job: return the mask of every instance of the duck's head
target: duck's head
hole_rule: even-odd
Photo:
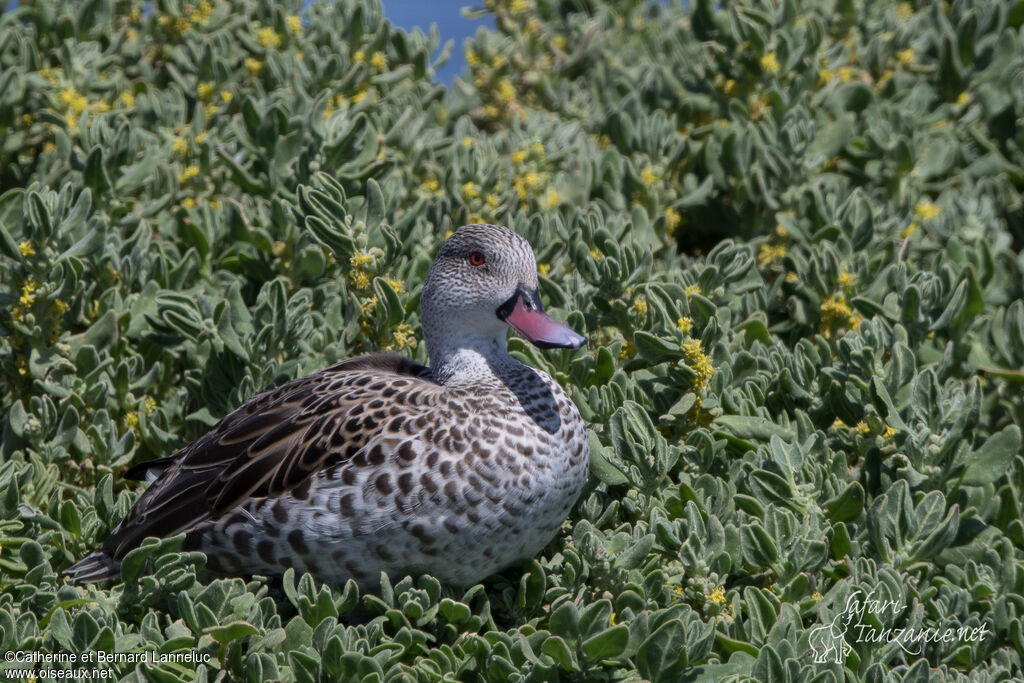
[[[438,253],[426,279],[421,297],[421,317],[428,348],[441,336],[452,339],[503,338],[507,324],[540,348],[579,348],[585,344],[585,338],[545,314],[539,295],[536,261],[529,242],[510,230],[500,226],[475,224],[461,227],[445,241]]]

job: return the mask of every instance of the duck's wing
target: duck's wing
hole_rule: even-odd
[[[394,401],[395,396],[437,391],[438,387],[430,378],[429,369],[394,354],[376,354],[343,361],[326,369],[259,394],[220,421],[210,432],[169,457],[141,464],[127,470],[126,477],[153,481],[99,550],[67,571],[81,581],[98,580],[117,573],[116,562],[148,536],[164,537],[187,531],[201,522],[231,510],[251,497],[277,497],[289,492],[298,493],[316,472],[350,459],[380,432],[382,427],[367,408],[375,401],[405,406],[420,401]]]

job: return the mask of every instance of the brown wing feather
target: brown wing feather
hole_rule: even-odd
[[[220,421],[211,431],[168,458],[133,467],[128,471],[139,478],[151,469],[161,469],[160,477],[148,488],[103,545],[102,552],[117,561],[148,536],[166,536],[187,531],[197,524],[234,508],[248,497],[280,496],[302,485],[329,460],[335,462],[348,458],[373,435],[364,429],[355,434],[341,431],[351,412],[362,412],[361,402],[346,397],[357,386],[363,387],[359,394],[372,394],[364,386],[398,376],[431,383],[429,369],[394,354],[374,354],[344,361],[317,373],[290,382],[257,395]]]

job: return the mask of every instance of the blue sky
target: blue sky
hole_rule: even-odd
[[[462,17],[461,11],[463,7],[479,7],[483,3],[470,0],[382,0],[385,15],[393,25],[409,30],[418,27],[427,33],[431,24],[437,24],[443,43],[451,38],[454,42],[449,61],[437,74],[437,80],[445,84],[451,84],[455,76],[461,72],[465,66],[463,43],[465,39],[472,36],[480,26],[493,26],[493,18],[489,16],[481,20],[468,20]]]

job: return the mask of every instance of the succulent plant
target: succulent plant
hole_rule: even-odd
[[[434,82],[441,38],[394,28],[376,0],[312,4],[263,0],[41,0],[0,15],[0,650],[151,655],[107,664],[121,680],[475,681],[975,678],[1001,680],[1022,677],[1024,594],[1024,294],[1022,10],[1021,2],[693,2],[485,0],[496,24],[466,43],[468,73],[448,89]],[[592,478],[560,535],[538,558],[462,593],[427,576],[381,578],[379,592],[320,584],[310,576],[209,578],[203,554],[180,552],[180,538],[151,540],[125,558],[120,581],[98,587],[68,585],[59,572],[101,541],[141,491],[119,476],[129,464],[169,454],[259,390],[359,353],[388,347],[422,361],[417,295],[434,249],[450,229],[475,220],[506,224],[536,245],[544,300],[591,341],[584,350],[543,355],[513,338],[512,352],[559,379],[590,426]],[[816,663],[814,629],[851,616],[849,603],[872,592],[895,609],[851,621],[841,662]],[[856,640],[853,629],[983,629],[983,639],[927,642],[911,653],[892,640]]]

